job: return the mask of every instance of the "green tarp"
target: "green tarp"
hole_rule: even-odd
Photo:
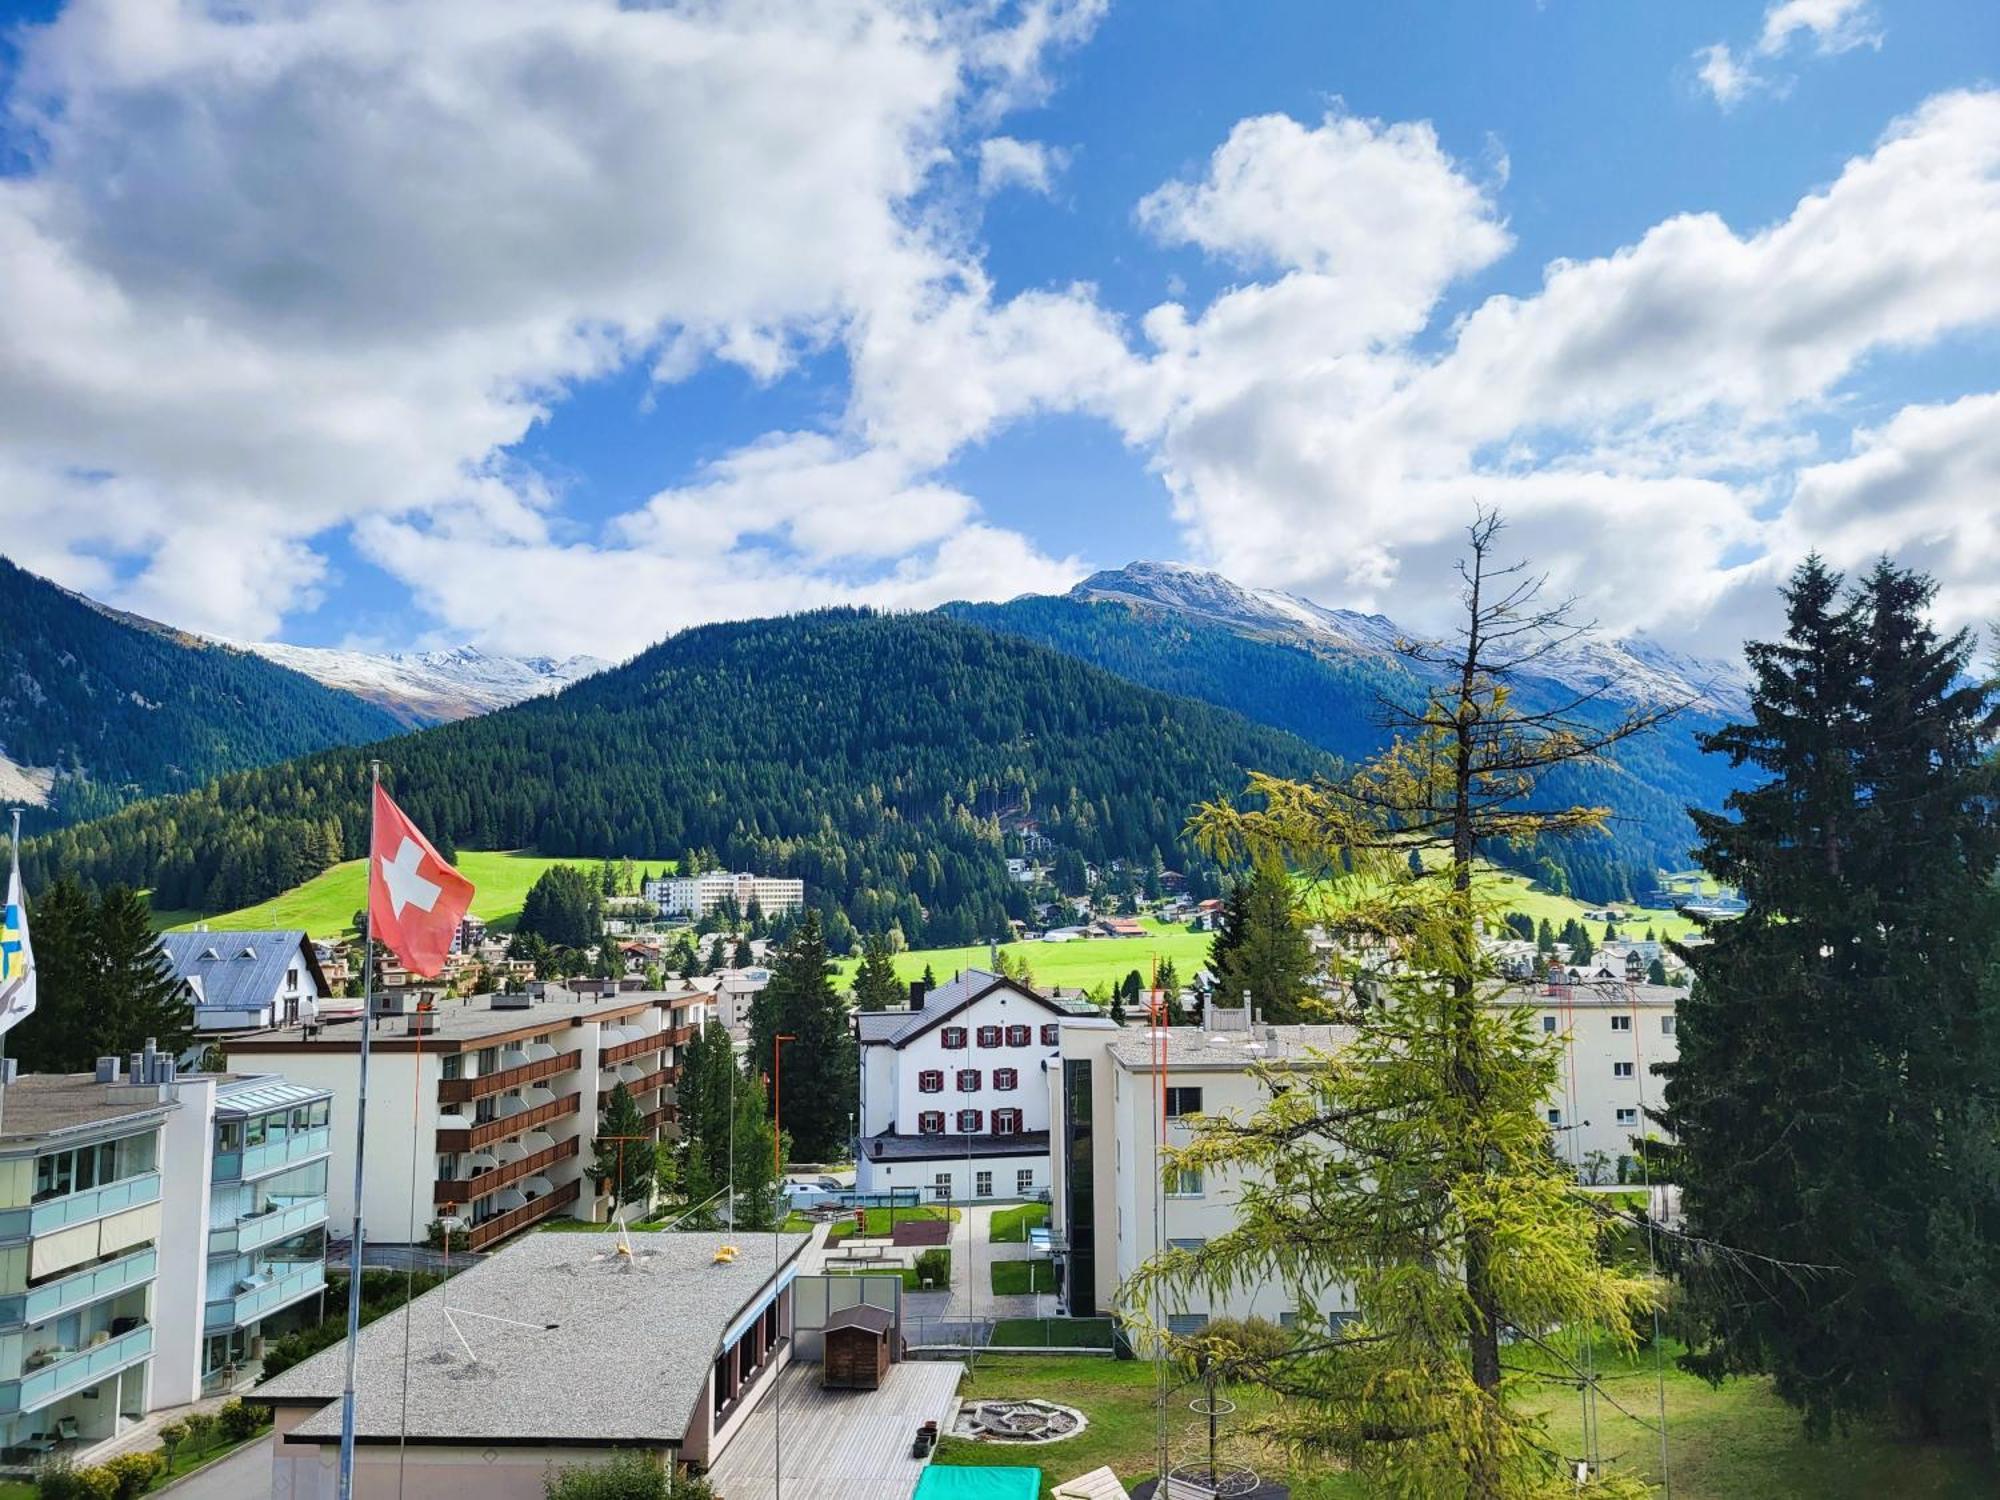
[[[1041,1472],[1038,1468],[932,1465],[925,1468],[915,1491],[914,1500],[1038,1500],[1041,1489]]]

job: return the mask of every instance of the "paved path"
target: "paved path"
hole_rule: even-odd
[[[174,1495],[175,1500],[273,1500],[273,1468],[272,1439],[267,1435],[157,1493]]]

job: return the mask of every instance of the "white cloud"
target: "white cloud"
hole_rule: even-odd
[[[721,0],[683,8],[530,0],[323,0],[262,10],[72,2],[50,25],[21,32],[21,65],[3,100],[34,169],[0,181],[0,462],[16,481],[0,491],[0,526],[57,577],[101,587],[116,577],[101,554],[137,560],[136,579],[109,592],[191,626],[250,639],[270,633],[326,579],[314,540],[357,519],[478,517],[482,536],[531,553],[585,545],[534,477],[503,456],[579,382],[644,358],[668,381],[723,359],[772,381],[808,351],[948,307],[977,276],[962,228],[923,209],[929,174],[974,123],[1047,88],[1047,53],[1083,40],[1102,5],[1054,0],[969,9],[939,0]],[[802,551],[818,557],[834,542],[797,496],[816,482],[859,504],[858,486],[881,478],[868,544],[886,561],[893,541],[973,526],[972,502],[931,483],[902,456],[870,459],[861,440],[836,434],[826,454],[779,474],[773,438],[657,503],[691,517],[752,495]],[[384,565],[409,578],[416,565],[379,550]],[[969,324],[990,310],[983,292],[961,314]],[[790,599],[773,567],[766,599]]]
[[[1766,9],[1760,34],[1752,50],[1755,57],[1772,60],[1785,54],[1796,39],[1806,39],[1818,56],[1831,56],[1865,46],[1879,49],[1884,39],[1868,0],[1778,0]],[[1696,51],[1697,76],[1719,105],[1727,110],[1752,92],[1767,89],[1782,92],[1786,84],[1761,74],[1750,56],[1741,54],[1720,41]]]
[[[2000,93],[1960,93],[1933,98],[1777,223],[1742,234],[1712,214],[1676,216],[1607,257],[1551,263],[1533,296],[1488,298],[1455,320],[1436,349],[1416,344],[1418,295],[1403,296],[1402,335],[1371,344],[1386,325],[1355,311],[1336,256],[1318,259],[1311,238],[1269,261],[1306,267],[1228,291],[1197,312],[1167,303],[1144,326],[1155,351],[1143,392],[1120,407],[1131,438],[1153,444],[1194,552],[1236,576],[1422,622],[1440,609],[1439,578],[1475,500],[1502,505],[1515,521],[1514,543],[1613,627],[1689,632],[1740,582],[1796,555],[1801,538],[1770,522],[1799,470],[1799,515],[1812,515],[1816,423],[1838,418],[1849,376],[1880,351],[1921,349],[1950,332],[2000,324]],[[1420,215],[1371,244],[1377,262],[1437,253]],[[1920,536],[1914,505],[1870,540]],[[1224,253],[1272,242],[1215,230],[1206,239]],[[1273,180],[1273,164],[1243,160],[1229,179]],[[1942,514],[1971,491],[1960,482],[1921,514]],[[1297,135],[1269,133],[1284,160]]]
[[[1067,165],[1067,153],[1039,142],[1025,141],[1002,135],[988,138],[979,144],[977,175],[978,190],[985,197],[1010,187],[1018,187],[1047,196],[1053,189],[1054,179]]]

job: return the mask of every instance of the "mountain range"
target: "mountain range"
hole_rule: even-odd
[[[243,648],[271,661],[386,709],[405,727],[419,728],[487,713],[560,688],[606,667],[609,663],[586,654],[559,659],[545,656],[517,657],[488,653],[472,645],[418,653],[380,653],[257,642]]]

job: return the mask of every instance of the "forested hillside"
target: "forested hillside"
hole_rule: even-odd
[[[1250,635],[1182,613],[1133,603],[1029,595],[1003,604],[950,604],[942,611],[954,618],[1046,645],[1142,684],[1216,704],[1302,738],[1346,761],[1366,759],[1386,743],[1381,703],[1418,701],[1424,689],[1418,679],[1383,657],[1341,653]],[[1550,806],[1578,803],[1612,807],[1613,818],[1606,834],[1545,844],[1506,856],[1516,868],[1589,901],[1628,901],[1645,893],[1655,868],[1682,868],[1695,837],[1686,806],[1718,807],[1736,780],[1723,760],[1700,753],[1693,736],[1719,722],[1711,716],[1690,713],[1653,732],[1623,743],[1605,762],[1561,768],[1545,781],[1539,799]],[[1530,710],[1574,699],[1575,691],[1559,683],[1521,682],[1518,702]],[[1619,706],[1608,704],[1602,710],[1608,720]]]
[[[1192,803],[1239,787],[1249,767],[1308,774],[1324,759],[1302,741],[1217,709],[1143,688],[1066,655],[936,615],[891,617],[836,611],[690,630],[558,696],[404,737],[380,748],[390,786],[406,810],[432,834],[460,845],[592,856],[705,850],[727,866],[803,876],[840,949],[852,933],[899,925],[912,943],[965,943],[996,933],[1022,897],[1004,869],[1008,829],[1031,817],[1051,840],[1093,861],[1175,854]],[[189,795],[148,803],[29,844],[32,877],[68,870],[88,880],[154,886],[156,906],[227,909],[266,897],[362,849],[367,755],[344,749],[229,777]]]
[[[198,640],[137,619],[110,614],[0,557],[0,753],[18,766],[54,771],[48,807],[32,813],[30,827],[95,816],[141,797],[198,786],[220,773],[269,763],[332,745],[361,743],[398,732],[388,712],[249,653]]]

